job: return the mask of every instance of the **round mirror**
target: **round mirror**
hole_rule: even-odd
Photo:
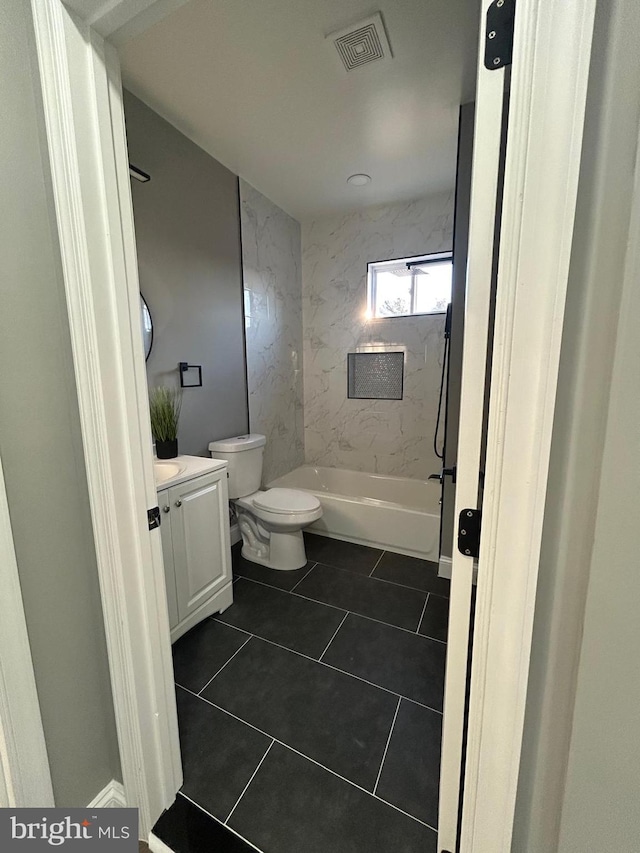
[[[141,323],[145,356],[145,360],[148,360],[149,354],[150,354],[153,342],[153,327],[151,315],[147,304],[142,295],[140,295]]]

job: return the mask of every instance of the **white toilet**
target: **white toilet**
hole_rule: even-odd
[[[243,542],[242,556],[251,561],[277,570],[294,570],[307,564],[302,529],[321,517],[322,511],[320,501],[312,494],[298,490],[277,488],[260,491],[264,448],[266,441],[265,435],[250,434],[211,442],[208,447],[212,458],[227,460],[229,480],[229,498],[233,501]]]

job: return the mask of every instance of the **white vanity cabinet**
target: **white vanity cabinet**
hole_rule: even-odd
[[[158,502],[161,513],[161,531],[171,634],[173,642],[200,621],[213,613],[225,610],[232,602],[232,578],[229,527],[227,474],[225,466],[158,490]]]

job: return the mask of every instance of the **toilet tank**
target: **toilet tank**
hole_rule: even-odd
[[[257,434],[248,434],[210,442],[209,447],[210,454],[213,458],[225,460],[228,464],[229,485],[229,498],[233,499],[250,495],[259,490],[261,483],[264,447],[266,443],[265,436]]]

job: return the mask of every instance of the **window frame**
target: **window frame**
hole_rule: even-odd
[[[377,273],[384,270],[382,266],[396,264],[400,261],[409,263],[415,266],[450,261],[453,269],[453,250],[449,251],[375,261],[367,263],[367,277],[366,282],[367,294],[367,318],[373,321],[425,316],[433,316],[447,313],[446,309],[438,311],[415,311],[417,295],[416,275],[412,274],[410,278],[410,297],[411,303],[409,312],[405,314],[389,315],[376,315],[376,301]]]

